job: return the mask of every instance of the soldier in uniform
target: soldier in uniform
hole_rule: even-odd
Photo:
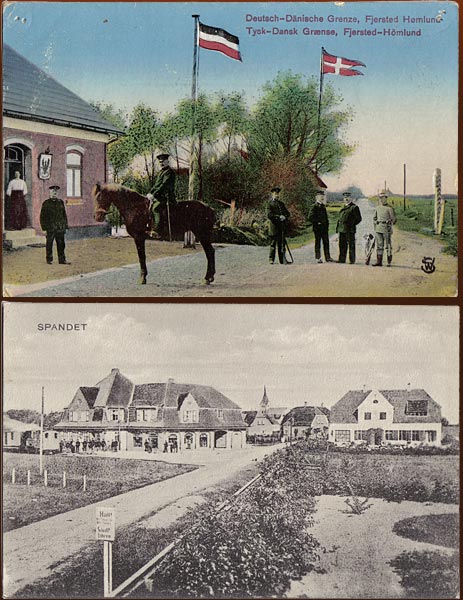
[[[392,246],[391,242],[392,230],[392,225],[396,223],[396,217],[394,209],[387,202],[388,197],[386,192],[381,192],[379,195],[379,201],[380,203],[377,208],[373,219],[374,223],[377,254],[377,261],[371,266],[382,266],[383,262],[383,258],[384,248],[386,248],[387,256],[387,265],[391,267],[392,259]]]
[[[157,156],[161,169],[157,174],[152,188],[148,197],[152,202],[150,209],[152,217],[152,222],[150,222],[150,236],[155,237],[154,230],[160,227],[164,230],[168,227],[168,217],[169,219],[168,207],[170,208],[176,203],[175,190],[175,185],[176,175],[173,169],[169,165],[169,155],[164,153]]]
[[[313,226],[313,229],[315,237],[315,258],[317,263],[322,263],[321,254],[321,241],[323,241],[323,247],[325,259],[326,262],[334,262],[330,256],[329,237],[328,233],[329,229],[329,222],[325,204],[326,204],[325,192],[322,189],[316,192],[316,199],[309,212],[308,223]]]
[[[278,186],[271,189],[271,197],[268,203],[267,210],[267,214],[269,221],[269,229],[270,245],[269,262],[274,265],[276,249],[278,249],[278,255],[280,264],[287,264],[285,256],[285,224],[290,215],[288,210],[284,203],[279,198],[279,194],[281,190]]]
[[[46,233],[46,258],[47,264],[52,264],[53,260],[53,241],[56,240],[57,251],[58,255],[58,260],[60,264],[71,264],[66,261],[65,252],[65,233],[68,228],[68,223],[65,206],[63,200],[57,198],[57,192],[60,188],[57,184],[50,186],[50,197],[43,203],[40,214],[40,221],[41,227]]]
[[[353,202],[351,198],[351,193],[346,191],[343,194],[345,205],[340,211],[337,224],[336,231],[339,235],[339,263],[345,263],[346,261],[347,252],[349,249],[349,260],[351,264],[354,264],[356,259],[355,250],[355,239],[356,227],[362,220],[360,209]]]

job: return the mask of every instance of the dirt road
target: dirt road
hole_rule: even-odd
[[[249,447],[243,450],[223,451],[217,460],[211,460],[197,470],[151,485],[125,493],[103,501],[46,519],[4,534],[3,539],[3,559],[4,572],[3,583],[4,597],[9,597],[26,585],[50,574],[55,566],[91,541],[95,539],[95,506],[108,506],[116,508],[116,528],[138,521],[145,516],[158,511],[182,498],[195,494],[209,487],[224,481],[244,468],[256,459],[260,460],[264,455],[278,448],[278,445],[272,448],[264,447]],[[184,455],[184,461],[188,463],[188,456]]]
[[[395,230],[393,236],[394,257],[392,267],[375,268],[364,265],[363,235],[372,231],[373,206],[366,200],[360,200],[359,204],[363,218],[357,233],[357,261],[355,265],[333,263],[315,264],[313,243],[293,251],[294,265],[269,265],[268,260],[268,248],[216,244],[217,273],[215,282],[208,286],[203,283],[206,267],[205,254],[199,249],[188,255],[161,258],[148,263],[148,285],[137,285],[139,266],[135,264],[72,277],[60,281],[39,283],[28,286],[7,286],[9,296],[72,297],[194,297],[213,298],[238,297],[454,297],[457,289],[457,258],[443,254],[441,243],[435,238]],[[424,256],[435,257],[435,273],[427,274],[421,269]],[[332,256],[337,259],[337,236],[331,236]]]

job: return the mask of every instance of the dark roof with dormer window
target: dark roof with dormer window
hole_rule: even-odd
[[[406,389],[404,390],[378,390],[381,395],[392,405],[394,410],[393,417],[393,423],[436,422],[441,421],[441,410],[439,404],[429,396],[424,389]],[[356,390],[347,392],[331,409],[330,423],[354,423],[358,422],[357,409],[372,391],[372,390],[361,391]]]
[[[56,125],[94,131],[102,133],[120,135],[125,133],[114,125],[106,121],[95,108],[25,58],[5,43],[3,47],[3,114],[10,117],[55,124]]]

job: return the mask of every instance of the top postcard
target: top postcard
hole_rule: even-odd
[[[5,297],[201,297],[205,298],[360,297],[453,297],[457,296],[458,212],[457,149],[458,113],[458,5],[453,2],[98,2],[23,2],[3,2],[3,293]]]

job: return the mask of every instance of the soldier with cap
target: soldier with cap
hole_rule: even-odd
[[[267,214],[269,221],[269,229],[270,245],[269,262],[274,265],[276,249],[278,249],[279,262],[282,264],[287,264],[285,256],[285,225],[290,215],[288,210],[284,203],[279,198],[279,194],[282,188],[274,187],[271,191],[271,197],[268,203],[267,210]]]
[[[313,229],[315,237],[315,258],[317,263],[322,263],[321,254],[321,242],[323,242],[323,247],[325,259],[326,262],[334,262],[330,256],[329,237],[328,233],[329,229],[329,222],[326,207],[326,203],[325,192],[322,190],[317,190],[315,200],[309,212],[308,223],[313,226]]]
[[[40,221],[41,227],[46,233],[46,258],[47,264],[52,264],[53,260],[53,241],[56,240],[57,251],[58,255],[58,260],[60,264],[71,264],[66,261],[65,252],[65,233],[68,228],[68,223],[65,206],[63,201],[57,197],[57,192],[60,188],[57,184],[50,186],[50,197],[43,203],[40,214]]]
[[[339,235],[339,263],[345,263],[346,261],[347,252],[349,249],[349,260],[351,264],[354,264],[356,259],[355,250],[355,239],[356,227],[362,220],[360,210],[357,205],[355,205],[351,198],[351,193],[347,191],[343,193],[344,203],[345,203],[339,214],[336,231]]]
[[[161,169],[157,174],[150,193],[148,197],[152,202],[150,209],[153,218],[153,222],[149,224],[151,228],[150,234],[154,234],[154,230],[161,224],[164,229],[169,217],[169,208],[176,204],[175,187],[176,174],[169,164],[169,154],[163,153],[157,156]]]
[[[387,193],[384,191],[379,193],[379,201],[380,203],[376,209],[375,214],[373,218],[375,231],[375,235],[377,254],[377,261],[371,266],[382,266],[383,262],[383,258],[384,248],[386,248],[387,256],[387,265],[391,267],[392,259],[392,245],[391,241],[392,231],[392,227],[397,221],[394,209],[387,202],[388,198]]]

